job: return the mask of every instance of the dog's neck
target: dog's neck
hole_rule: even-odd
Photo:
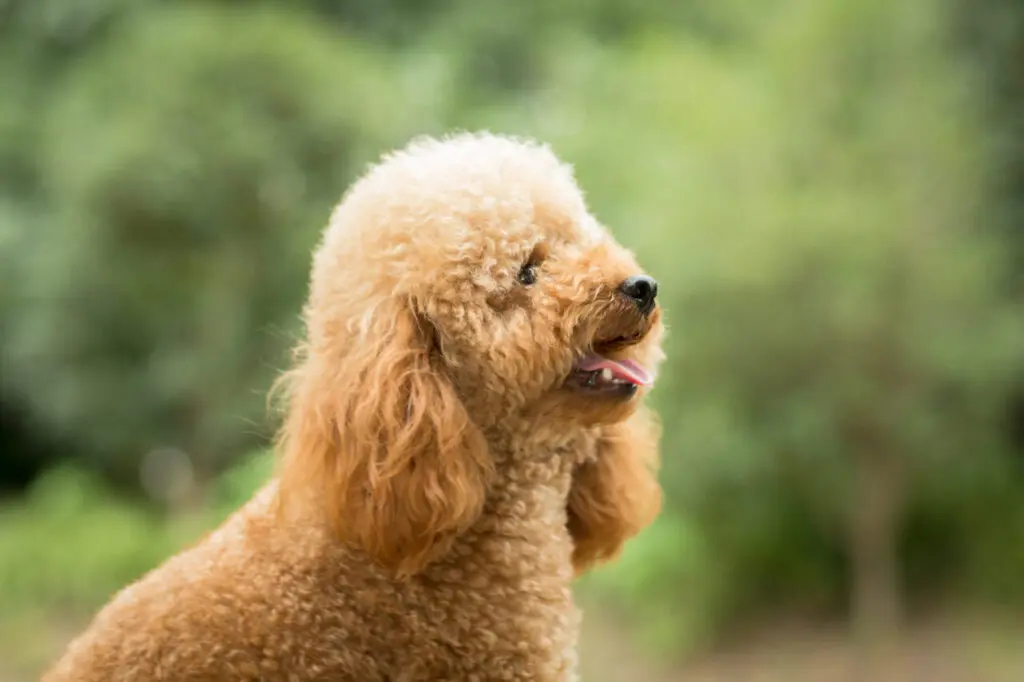
[[[548,486],[565,482],[570,478],[575,467],[586,459],[593,451],[596,438],[592,431],[581,427],[560,429],[538,429],[533,425],[516,423],[487,429],[485,434],[490,450],[490,457],[495,466],[497,483],[499,487],[505,482],[512,482],[519,486]]]
[[[584,453],[592,451],[593,436],[586,432],[563,433],[556,437],[527,437],[522,434],[496,430],[487,434],[495,470],[481,516],[457,538],[451,551],[427,568],[426,576],[434,578],[444,577],[453,565],[461,566],[467,553],[487,557],[478,570],[490,580],[517,582],[525,578],[544,584],[558,598],[569,598],[563,593],[573,578],[571,556],[573,548],[567,525],[567,505],[574,470]]]
[[[525,425],[518,429],[495,428],[484,431],[494,469],[480,516],[456,538],[452,550],[429,565],[425,575],[437,577],[455,565],[461,565],[467,554],[482,552],[488,558],[481,570],[511,579],[524,574],[523,562],[530,566],[528,573],[545,572],[559,584],[567,584],[572,578],[571,554],[572,545],[567,526],[567,505],[574,469],[583,461],[593,456],[596,436],[592,431],[582,428],[551,431],[531,430]],[[322,495],[312,494],[298,502],[299,520],[305,525],[309,516],[325,520]],[[317,523],[328,538],[333,535],[325,523]]]
[[[514,529],[533,528],[537,533],[536,541],[543,542],[553,538],[551,534],[565,530],[567,504],[575,468],[594,453],[595,436],[592,432],[582,429],[553,431],[496,429],[486,432],[495,473],[490,483],[482,516],[475,526],[477,530],[510,528]]]

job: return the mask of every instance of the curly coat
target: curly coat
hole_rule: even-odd
[[[490,134],[464,134],[442,140],[418,139],[372,168],[351,188],[335,211],[314,258],[304,340],[280,385],[288,411],[279,438],[279,474],[219,529],[116,595],[46,676],[44,682],[268,680],[379,681],[450,680],[576,680],[578,619],[570,588],[574,576],[611,557],[659,511],[656,421],[641,402],[647,387],[614,385],[606,392],[567,380],[601,343],[603,356],[653,371],[662,359],[660,307],[644,314],[620,292],[622,281],[641,272],[633,257],[590,215],[571,172],[544,145]]]

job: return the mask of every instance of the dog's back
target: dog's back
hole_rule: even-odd
[[[294,527],[286,534],[273,514],[273,483],[209,536],[120,592],[96,617],[86,632],[73,642],[59,663],[43,678],[43,682],[116,682],[134,680],[259,680],[380,679],[380,661],[364,662],[341,647],[323,645],[328,640],[348,640],[363,627],[358,612],[345,602],[346,591],[325,592],[320,584],[320,543],[315,528]]]
[[[552,564],[568,564],[571,542],[558,514],[540,516],[530,523],[514,518],[519,539],[488,530],[469,531],[450,556],[411,580],[392,580],[360,554],[339,545],[327,530],[305,518],[286,523],[275,513],[272,483],[210,536],[117,594],[41,682],[208,682],[225,680],[366,682],[404,680],[494,679],[496,675],[513,675],[507,679],[565,680],[575,667],[574,641],[577,617],[568,587],[571,576],[566,570],[551,570]]]

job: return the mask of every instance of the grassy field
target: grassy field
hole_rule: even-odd
[[[642,652],[621,625],[597,613],[585,621],[581,649],[584,679],[596,682],[628,682],[639,680],[664,682],[880,682],[878,673],[868,673],[859,667],[852,643],[839,627],[787,622],[775,622],[756,629],[739,639],[685,662],[660,661]],[[1011,682],[1021,679],[1024,663],[1024,650],[1018,645],[1024,637],[1024,624],[1012,624],[989,615],[985,617],[938,617],[909,627],[903,640],[896,648],[883,678],[891,682]]]
[[[39,482],[26,498],[0,509],[0,682],[26,682],[33,680],[87,622],[91,613],[114,591],[196,537],[238,505],[269,474],[269,460],[256,456],[225,475],[214,488],[211,508],[201,514],[167,518],[114,495],[92,478],[71,470],[56,471]],[[706,651],[683,658],[666,656],[665,648],[682,650],[686,637],[679,630],[660,631],[660,649],[654,650],[651,631],[622,612],[621,605],[632,603],[620,593],[611,608],[605,581],[585,581],[578,592],[585,615],[580,651],[585,682],[880,682],[878,675],[857,678],[853,646],[840,627],[773,618]],[[1012,682],[1020,679],[1024,664],[1024,617],[1010,618],[990,612],[948,611],[913,623],[895,647],[890,679],[894,682]],[[635,562],[621,562],[619,569],[635,568]]]
[[[830,627],[817,628],[805,623],[773,623],[717,650],[685,662],[662,660],[633,639],[629,628],[611,614],[592,605],[587,610],[580,647],[584,682],[833,682],[868,682],[857,674],[852,647],[839,629]],[[942,617],[910,627],[897,651],[888,678],[894,682],[1018,682],[1024,666],[1024,622],[1011,623],[977,615],[969,617]],[[0,618],[0,682],[28,682],[35,679],[86,620],[81,613],[22,613],[17,619]]]

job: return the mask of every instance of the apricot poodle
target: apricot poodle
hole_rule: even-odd
[[[304,340],[281,384],[287,408],[279,439],[280,471],[251,501],[210,535],[116,595],[43,680],[84,682],[257,680],[390,682],[428,680],[576,680],[578,615],[571,593],[573,576],[610,557],[657,515],[661,495],[655,476],[658,429],[651,413],[641,404],[662,356],[657,285],[588,211],[571,169],[538,143],[487,134],[461,134],[441,140],[419,139],[381,161],[351,188],[333,214],[314,258]]]

